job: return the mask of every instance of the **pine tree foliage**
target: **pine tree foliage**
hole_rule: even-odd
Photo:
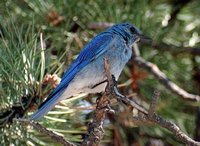
[[[125,22],[129,22],[135,25],[141,29],[143,33],[149,36],[157,43],[163,43],[182,48],[185,47],[195,47],[200,50],[200,14],[200,2],[197,0],[163,0],[159,1],[155,0],[119,0],[113,1],[107,0],[103,1],[99,0],[71,0],[73,1],[61,0],[57,1],[53,0],[44,1],[38,0],[1,0],[0,3],[0,145],[59,145],[50,138],[42,134],[30,126],[20,124],[15,118],[29,118],[32,113],[45,98],[51,90],[51,86],[44,86],[43,81],[46,74],[56,74],[60,77],[75,58],[83,46],[89,42],[94,36],[106,28],[95,29],[91,29],[90,25],[99,22],[116,23]],[[189,102],[182,99],[164,87],[155,77],[141,69],[136,68],[130,63],[124,70],[119,80],[119,84],[125,83],[121,89],[122,93],[130,96],[137,93],[143,105],[148,107],[153,90],[158,89],[161,93],[161,98],[157,106],[157,113],[175,123],[188,135],[193,138],[199,126],[194,121],[200,117],[196,116],[198,111],[199,103]],[[105,122],[105,135],[101,145],[127,145],[136,144],[140,145],[151,144],[154,140],[166,145],[180,145],[172,133],[155,125],[135,125],[131,120],[130,111],[114,103],[113,107],[116,111],[116,116],[112,115],[108,116]],[[95,108],[96,95],[80,95],[80,96],[62,101],[59,105],[39,122],[44,126],[57,133],[64,136],[67,140],[77,143],[81,142],[86,132],[87,125]],[[200,55],[175,51],[167,51],[167,49],[157,48],[145,45],[140,45],[141,56],[154,63],[174,82],[184,89],[192,93],[200,94]],[[130,83],[131,77],[136,80],[135,84]]]

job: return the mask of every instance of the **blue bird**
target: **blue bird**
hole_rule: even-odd
[[[62,100],[70,97],[75,96],[81,93],[99,93],[104,91],[106,86],[106,81],[107,79],[105,74],[104,63],[104,58],[107,58],[109,60],[110,68],[110,72],[114,75],[117,80],[125,65],[132,56],[132,45],[140,40],[143,35],[142,35],[140,30],[134,26],[128,23],[122,23],[113,26],[105,31],[99,34],[91,40],[91,42],[84,47],[75,61],[71,65],[65,73],[62,78],[60,83],[53,91],[46,100],[42,103],[37,111],[32,115],[31,119],[34,120],[39,119],[49,112],[56,104]]]

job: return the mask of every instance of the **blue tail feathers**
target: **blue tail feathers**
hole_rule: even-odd
[[[46,114],[59,102],[59,98],[56,98],[55,95],[52,99],[51,96],[49,100],[49,97],[39,108],[36,112],[32,115],[31,120],[38,120],[44,116]],[[59,96],[58,94],[57,97]]]

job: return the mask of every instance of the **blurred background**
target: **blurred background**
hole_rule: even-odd
[[[38,0],[1,0],[0,3],[0,145],[4,146],[27,145],[60,145],[49,137],[42,134],[30,126],[23,125],[13,119],[16,117],[29,117],[36,110],[38,106],[52,90],[52,83],[45,83],[47,73],[55,84],[57,77],[61,77],[64,72],[75,58],[82,48],[96,35],[112,25],[116,23],[127,22],[131,23],[138,27],[143,33],[153,39],[153,44],[139,44],[140,52],[142,57],[158,66],[162,72],[166,74],[168,78],[187,91],[194,94],[200,94],[200,39],[199,35],[200,31],[200,0],[194,0],[94,0],[50,0],[46,1]],[[131,60],[124,70],[118,82],[120,90],[123,94],[135,99],[148,109],[153,91],[157,88],[161,93],[157,106],[156,111],[160,116],[173,122],[179,126],[183,132],[192,138],[200,141],[200,116],[199,103],[184,100],[167,89],[151,74],[134,64]],[[105,146],[164,146],[185,145],[176,139],[173,133],[157,125],[149,124],[144,124],[136,125],[132,120],[132,114],[137,115],[137,110],[127,108],[113,100],[112,108],[116,111],[116,115],[108,115],[104,125],[105,135],[100,145]],[[75,143],[81,142],[87,130],[87,125],[91,120],[95,106],[97,95],[80,95],[80,96],[63,101],[58,105],[46,116],[39,122],[44,126],[60,135],[62,135],[68,140]]]

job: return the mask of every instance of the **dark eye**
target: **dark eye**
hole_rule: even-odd
[[[128,38],[126,37],[124,37],[125,42],[128,43]]]
[[[136,29],[134,27],[130,27],[130,31],[133,35],[134,34],[136,33]]]

